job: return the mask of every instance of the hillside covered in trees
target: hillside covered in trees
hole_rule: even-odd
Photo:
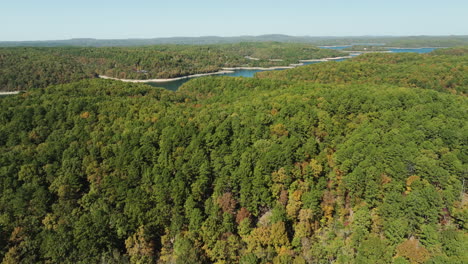
[[[97,79],[31,90],[16,96],[0,98],[0,257],[4,263],[356,263],[468,263],[468,211],[466,181],[468,168],[467,135],[466,57],[456,52],[444,51],[441,55],[371,54],[341,63],[329,62],[280,72],[259,74],[259,78],[206,77],[188,81],[177,93],[144,85]]]
[[[30,88],[42,88],[55,84],[61,84],[83,79],[92,78],[102,75],[118,78],[142,79],[170,78],[202,73],[216,72],[225,67],[247,66],[254,67],[288,66],[302,59],[315,59],[342,56],[342,52],[318,48],[309,44],[264,42],[260,43],[242,43],[218,45],[165,45],[138,47],[109,47],[93,48],[65,47],[45,48],[31,47],[0,48],[0,91],[21,90],[26,90]]]
[[[416,87],[467,95],[468,89],[468,47],[460,47],[458,48],[444,49],[436,50],[427,54],[401,53],[378,53],[364,54],[342,62],[331,62],[323,64],[314,64],[283,71],[275,72],[265,72],[257,73],[257,77],[282,80],[297,80],[318,83],[351,84],[364,84],[368,83],[377,84],[389,84],[407,87]]]

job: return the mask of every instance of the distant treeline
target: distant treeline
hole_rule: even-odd
[[[300,44],[271,42],[263,43],[245,43],[214,45],[163,45],[139,47],[104,47],[100,48],[80,47],[32,48],[21,47],[11,48],[0,48],[0,90],[21,90],[44,87],[54,84],[66,83],[81,79],[92,78],[98,75],[105,75],[118,78],[139,79],[171,78],[200,73],[216,72],[224,67],[249,66],[282,66],[297,62],[301,59],[316,59],[330,57],[343,56],[339,51],[320,49],[309,44]]]
[[[72,46],[91,46],[95,47],[104,46],[139,46],[150,45],[173,44],[187,44],[191,45],[214,44],[220,44],[246,42],[272,42],[307,43],[315,45],[363,45],[371,43],[376,43],[400,47],[450,47],[455,46],[468,45],[468,36],[464,35],[456,36],[414,36],[374,37],[370,36],[354,37],[324,37],[294,36],[275,34],[271,35],[251,36],[227,37],[208,36],[204,37],[180,37],[164,38],[142,39],[121,39],[105,40],[88,38],[64,40],[38,41],[0,41],[0,47],[29,46],[43,47]]]
[[[263,72],[257,73],[256,77],[263,78],[285,80],[295,80],[319,83],[350,84],[360,84],[364,83],[383,84],[390,84],[405,87],[415,87],[462,94],[466,95],[468,91],[468,80],[467,76],[468,68],[468,47],[460,47],[449,49],[440,49],[428,54],[400,53],[378,53],[366,54],[341,62],[330,62],[305,66],[283,71],[273,72]]]

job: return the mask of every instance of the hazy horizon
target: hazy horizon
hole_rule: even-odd
[[[163,37],[143,37],[121,38],[103,38],[85,37],[81,37],[62,39],[36,39],[14,40],[0,40],[0,42],[38,42],[57,41],[80,40],[140,40],[163,39],[190,38],[232,38],[251,37],[274,36],[283,36],[299,38],[361,38],[379,38],[418,37],[463,37],[468,36],[468,34],[464,34],[430,35],[331,35],[327,36],[303,35],[293,35],[285,34],[277,33],[279,34],[272,33],[270,34],[248,35],[237,35],[233,36],[217,35],[208,35],[192,36],[178,35]]]
[[[33,1],[27,0],[3,3],[0,23],[7,26],[0,28],[0,41],[33,41],[62,40],[82,38],[107,39],[147,39],[154,38],[214,36],[232,37],[237,36],[253,36],[275,34],[284,34],[292,36],[331,36],[335,37],[360,36],[432,36],[467,35],[468,17],[464,14],[468,8],[468,3],[464,1],[448,0],[442,4],[437,0],[408,2],[397,0],[391,2],[362,0],[350,2],[344,1],[336,1],[329,3],[314,1],[294,0],[286,2],[278,1],[252,1],[220,2],[212,0],[195,2],[189,1],[178,1],[166,2],[145,0],[134,3],[118,0],[67,2],[55,0]]]

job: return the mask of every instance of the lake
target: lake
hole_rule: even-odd
[[[408,52],[423,53],[428,53],[433,51],[437,48],[390,48],[389,50],[394,53]]]
[[[190,80],[191,78],[183,79],[172,81],[166,82],[146,83],[154,87],[160,87],[168,90],[175,91],[179,90],[177,89],[186,82]],[[243,77],[254,77],[255,73],[260,72],[265,70],[247,70],[244,69],[240,70],[235,70],[234,72],[217,75],[214,76],[222,76]],[[436,49],[434,48],[391,48],[390,51],[395,53],[408,52],[424,53],[428,53]],[[348,47],[351,47],[351,45],[347,45],[345,46],[322,46],[321,48],[333,49],[337,50],[341,50]],[[322,61],[310,61],[308,62],[303,62],[304,65],[308,65],[318,63]],[[0,97],[6,96],[9,94],[7,93],[4,94],[0,93]],[[338,59],[333,61],[342,61],[347,59]],[[356,56],[359,54],[353,54],[350,56]],[[379,44],[372,44],[375,45],[381,45]],[[282,70],[281,68],[276,70]]]
[[[190,80],[190,78],[186,78],[188,79],[183,79],[174,81],[153,83],[146,83],[155,87],[159,87],[167,89],[172,91],[176,91],[181,85]],[[264,70],[236,70],[232,73],[229,73],[217,75],[215,76],[223,76],[244,77],[254,77],[255,73],[263,71]],[[389,50],[394,53],[408,52],[423,53],[428,53],[436,49],[434,48],[390,48]],[[322,46],[321,48],[333,49],[337,50],[341,50],[348,47],[351,47],[351,44],[346,46],[326,46],[328,47]],[[304,65],[308,65],[322,62],[320,61],[314,61],[312,62],[303,62]],[[342,61],[347,59],[338,59],[332,61]],[[355,54],[350,56],[356,56]]]
[[[161,87],[172,91],[176,91],[180,86],[191,79],[192,78],[186,78],[188,79],[184,79],[166,82],[148,83],[146,83],[154,87]],[[213,76],[222,76],[241,77],[254,77],[255,73],[260,72],[265,70],[247,70],[244,69],[240,70],[236,70],[234,71],[235,72],[216,75]],[[310,62],[312,63],[308,63],[306,64],[317,63],[315,62]]]
[[[408,52],[423,53],[427,53],[431,52],[437,48],[390,48],[388,49],[390,52],[397,53]],[[346,45],[344,46],[320,46],[320,48],[330,49],[337,50],[342,50],[346,48],[352,47],[352,45]],[[381,45],[373,44],[372,46],[383,46]]]

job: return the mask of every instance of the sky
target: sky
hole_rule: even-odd
[[[78,0],[74,1],[60,0],[0,0],[0,41],[47,40],[82,38],[114,39],[171,37],[178,36],[229,36],[275,34],[284,34],[296,36],[354,36],[373,35],[377,36],[390,35],[404,36],[411,35],[468,35],[468,1],[464,0],[425,1],[417,0],[324,0],[320,1],[312,0],[171,0],[164,1],[156,0]]]

